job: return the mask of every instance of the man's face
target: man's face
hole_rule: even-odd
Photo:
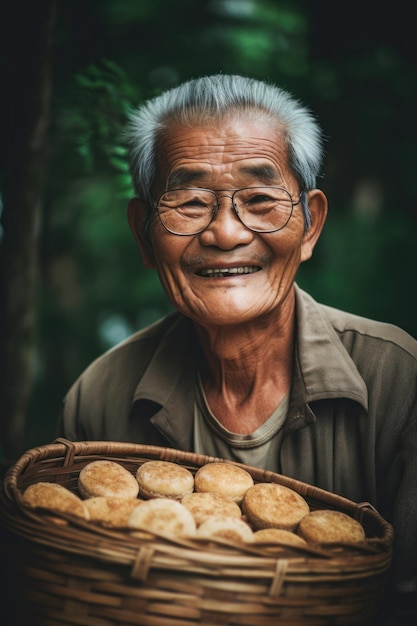
[[[156,267],[162,284],[175,308],[204,327],[231,325],[265,320],[284,311],[299,263],[311,255],[312,246],[305,244],[303,212],[299,204],[294,207],[292,216],[285,228],[274,233],[262,234],[252,232],[241,223],[233,210],[230,198],[221,198],[218,214],[204,232],[196,235],[181,236],[169,234],[156,216],[151,225],[151,250],[144,253],[146,265]],[[171,188],[198,187],[225,192],[251,186],[285,186],[296,202],[300,192],[296,179],[288,169],[286,149],[279,132],[268,119],[259,115],[258,119],[231,119],[224,123],[194,128],[174,126],[164,138],[159,151],[159,172],[154,194],[155,201],[162,192]],[[210,271],[223,269],[221,274]]]

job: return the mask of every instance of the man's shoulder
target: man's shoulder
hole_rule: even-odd
[[[376,320],[335,308],[327,305],[320,305],[322,309],[325,313],[338,335],[345,340],[354,339],[384,344],[388,347],[391,346],[407,353],[416,360],[417,358],[417,341],[411,335],[401,328],[394,324]]]
[[[298,301],[302,310],[299,319],[304,326],[308,325],[309,329],[313,328],[315,332],[319,329],[319,333],[326,332],[330,334],[335,333],[346,349],[350,352],[354,350],[358,351],[362,348],[371,350],[376,348],[404,354],[417,361],[417,340],[406,331],[394,324],[380,321],[343,310],[317,301],[310,294],[297,287]]]

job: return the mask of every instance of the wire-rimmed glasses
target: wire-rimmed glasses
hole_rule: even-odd
[[[234,211],[239,220],[250,230],[261,233],[273,233],[285,227],[292,215],[293,207],[301,202],[302,191],[295,202],[290,194],[285,188],[269,186],[258,186],[234,190],[231,194],[200,188],[188,188],[165,191],[153,205],[157,210],[162,224],[170,233],[178,235],[193,235],[201,233],[207,228],[218,212],[220,198],[225,197],[231,198]]]

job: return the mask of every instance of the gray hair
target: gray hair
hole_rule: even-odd
[[[289,156],[289,167],[297,179],[303,192],[314,188],[323,157],[321,129],[310,111],[287,92],[274,85],[261,81],[236,75],[219,75],[205,76],[188,81],[146,102],[130,114],[126,135],[130,147],[129,158],[132,179],[136,194],[151,205],[153,201],[151,190],[156,174],[157,145],[162,133],[167,130],[171,123],[178,123],[189,126],[207,123],[207,121],[224,119],[233,114],[250,114],[257,111],[263,111],[283,129]],[[310,224],[310,217],[306,193],[302,193],[302,206],[307,230]]]

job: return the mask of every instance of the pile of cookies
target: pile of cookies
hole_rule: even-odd
[[[295,491],[279,484],[262,482],[255,483],[250,473],[240,467],[228,463],[212,462],[201,466],[195,474],[179,464],[170,461],[152,460],[141,463],[135,476],[119,463],[108,460],[96,460],[85,465],[78,477],[78,495],[58,483],[40,482],[30,485],[21,496],[23,504],[33,508],[41,508],[55,513],[65,512],[89,521],[113,528],[124,528],[158,535],[188,538],[217,539],[239,544],[244,543],[274,544],[305,547],[344,543],[353,544],[365,540],[365,532],[360,523],[344,513],[329,509],[311,510],[306,500]]]

